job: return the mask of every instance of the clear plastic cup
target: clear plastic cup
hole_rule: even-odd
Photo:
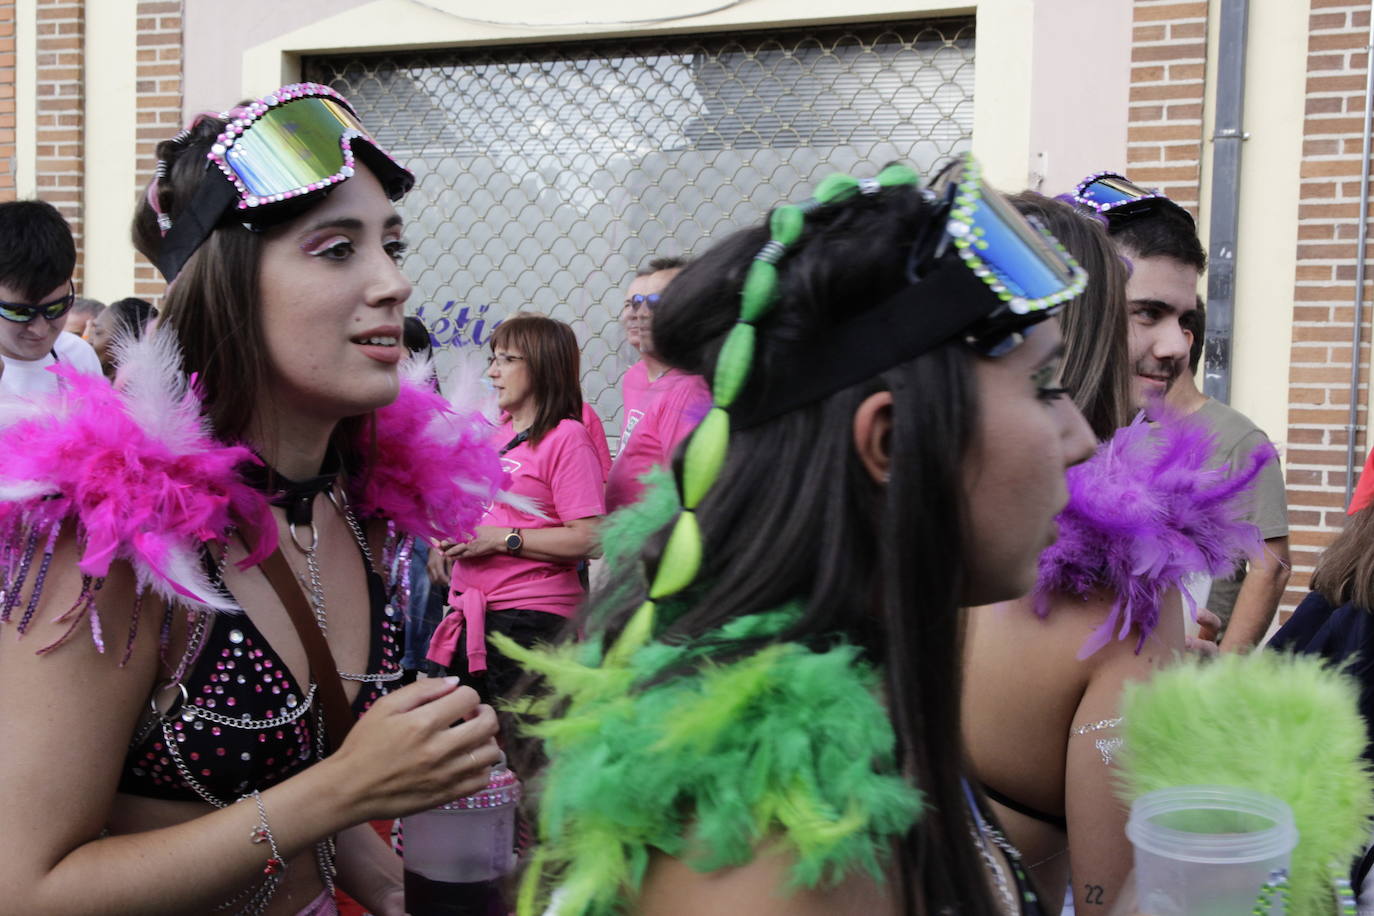
[[[511,871],[514,864],[514,833],[515,811],[520,795],[520,785],[514,774],[502,764],[492,769],[489,787],[475,794],[439,807],[401,818],[405,869],[432,881],[451,883],[470,883],[495,879]]]
[[[1225,786],[1183,786],[1157,790],[1143,795],[1133,803],[1126,831],[1134,846],[1139,912],[1157,916],[1202,916],[1258,913],[1255,907],[1263,886],[1278,874],[1285,874],[1298,836],[1290,808],[1284,801],[1252,790]]]

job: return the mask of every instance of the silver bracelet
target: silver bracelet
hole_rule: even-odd
[[[269,825],[266,812],[258,790],[254,790],[250,794],[256,805],[259,818],[259,824],[250,835],[251,842],[257,844],[268,843],[271,853],[263,868],[263,874],[270,878],[278,875],[285,867],[285,863],[281,855]]]

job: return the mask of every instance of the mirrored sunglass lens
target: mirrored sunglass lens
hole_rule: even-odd
[[[1113,205],[1157,196],[1152,193],[1119,176],[1105,176],[1095,180],[1084,187],[1079,195],[1082,200],[1100,207]]]
[[[32,309],[25,307],[12,306],[7,304],[0,304],[0,317],[12,322],[25,323],[33,319],[35,313]]]
[[[1031,300],[1052,296],[1062,291],[1073,282],[1074,275],[1070,263],[1046,236],[1013,209],[1001,195],[985,186],[973,209],[973,243],[978,254],[998,276],[1002,282],[1014,295]]]
[[[302,188],[337,173],[343,166],[342,134],[349,129],[367,136],[359,121],[347,108],[335,100],[326,98],[298,99],[271,110],[252,124],[227,152],[225,158],[252,195],[262,197]]]

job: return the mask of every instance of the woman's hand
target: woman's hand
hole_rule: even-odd
[[[469,687],[459,687],[457,678],[427,678],[385,696],[370,708],[350,732],[341,749],[316,766],[328,769],[345,793],[354,821],[390,818],[424,810],[486,788],[490,769],[502,756],[494,739],[498,725],[493,709],[479,703],[478,694]]]
[[[450,585],[451,562],[445,555],[445,551],[454,545],[453,541],[443,540],[433,544],[427,556],[426,567],[427,573],[431,583],[435,585],[446,586]]]
[[[509,529],[493,526],[477,526],[473,538],[467,542],[450,545],[444,552],[444,556],[450,561],[461,559],[473,559],[505,551],[505,538],[509,533]]]

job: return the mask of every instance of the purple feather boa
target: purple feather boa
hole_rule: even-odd
[[[1268,442],[1252,451],[1241,468],[1207,467],[1216,440],[1202,423],[1185,417],[1166,416],[1153,428],[1141,418],[1121,429],[1086,462],[1068,470],[1069,503],[1058,517],[1059,538],[1041,557],[1033,607],[1037,616],[1048,616],[1052,596],[1066,594],[1084,598],[1104,588],[1116,595],[1108,618],[1089,636],[1077,655],[1082,660],[1112,641],[1137,633],[1137,653],[1158,623],[1162,598],[1171,589],[1180,588],[1195,615],[1197,607],[1181,584],[1189,574],[1229,575],[1238,560],[1257,551],[1262,544],[1257,528],[1241,519],[1241,497],[1276,451]]]

